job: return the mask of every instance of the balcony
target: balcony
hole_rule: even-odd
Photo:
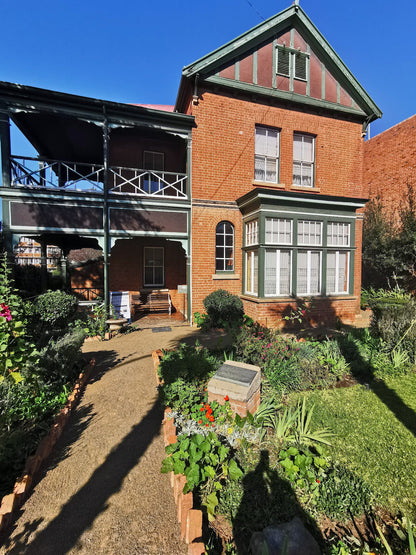
[[[70,191],[80,193],[97,193],[102,195],[104,191],[104,165],[70,162],[49,159],[11,156],[11,187],[16,188],[34,189],[40,191]],[[183,173],[160,171],[119,166],[109,166],[107,181],[109,197],[117,198],[117,196],[177,199],[187,199],[187,175]]]

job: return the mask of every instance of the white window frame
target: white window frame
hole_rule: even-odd
[[[323,252],[322,250],[312,249],[308,250],[304,249],[298,249],[297,262],[299,269],[299,253],[303,252],[307,252],[307,261],[306,272],[307,270],[306,283],[307,287],[305,292],[299,292],[299,275],[296,276],[296,292],[298,296],[317,296],[322,294],[322,268]],[[311,257],[312,253],[319,253],[319,287],[317,292],[311,292],[311,270],[312,272]]]
[[[256,181],[268,183],[279,183],[280,156],[280,129],[266,126],[256,125],[255,128],[255,165],[254,169],[255,173],[254,176]],[[257,153],[256,142],[257,133],[261,130],[266,132],[266,143],[268,135],[272,132],[276,134],[276,141],[277,147],[276,152],[276,156],[271,156],[267,154]],[[277,177],[273,181],[267,179],[267,161],[274,161],[276,169],[275,173]],[[264,162],[264,179],[257,179],[256,174],[256,160],[261,158]]]
[[[351,224],[347,222],[331,222],[333,221],[327,223],[327,245],[330,247],[350,247],[351,237]],[[335,234],[330,232],[331,228],[336,228]],[[346,239],[346,242],[339,242],[339,238]],[[347,232],[345,233],[340,233],[340,230]],[[333,239],[336,238],[336,240]]]
[[[245,242],[246,246],[252,246],[257,245],[259,241],[258,238],[258,219],[245,223],[246,235],[246,240]]]
[[[323,242],[323,221],[319,220],[311,220],[301,219],[303,220],[298,220],[297,227],[297,244],[302,247],[307,246],[318,247],[322,246]],[[306,241],[305,242],[301,242],[300,238],[301,236],[299,230],[299,225],[300,223],[305,224],[315,224],[313,225],[319,224],[320,230],[320,241],[319,243],[315,243]],[[309,230],[308,234],[309,238],[311,237],[311,233]]]
[[[245,290],[246,294],[258,296],[259,277],[258,264],[258,250],[254,249],[252,250],[246,251],[245,278]],[[254,285],[255,281],[255,266],[254,262],[257,255],[257,289],[256,291]],[[251,259],[250,268],[250,282],[253,288],[249,289],[248,284],[249,280],[247,279],[248,275],[249,263],[249,258]]]
[[[340,250],[338,251],[327,251],[327,258],[330,253],[337,255],[335,257],[335,291],[330,291],[328,285],[328,263],[327,266],[327,272],[326,281],[327,295],[349,295],[350,270],[350,262],[351,252],[347,250]],[[346,255],[346,267],[347,273],[345,282],[346,284],[346,291],[345,289],[342,291],[338,289],[340,268],[339,265],[339,257],[341,253]]]
[[[215,270],[217,273],[226,272],[234,272],[235,260],[235,231],[234,226],[230,221],[223,220],[217,224],[215,231]],[[232,267],[227,267],[227,261],[231,258],[225,256],[226,249],[228,249],[231,248],[232,252]],[[226,240],[224,239],[228,236],[232,236],[232,245],[226,245]],[[217,261],[223,261],[224,269],[217,269]],[[222,249],[223,254],[222,258],[217,256],[217,250],[218,248]],[[217,237],[219,236],[223,238],[223,245],[219,245],[217,242]],[[221,233],[218,232],[218,228],[221,224],[225,224],[224,227],[224,231]],[[232,233],[226,233],[226,226],[230,226]]]
[[[269,249],[265,249],[264,268],[264,297],[290,296],[292,287],[292,267],[293,253],[291,249],[271,249],[267,248]],[[275,253],[276,257],[276,270],[275,279],[276,289],[274,293],[270,293],[266,294],[265,290],[266,288],[266,252],[271,252]],[[281,262],[281,252],[289,253],[289,293],[280,293],[281,285],[280,278]]]
[[[293,245],[293,220],[289,218],[285,218],[265,217],[265,243],[270,244]],[[290,222],[290,238],[288,242],[280,240],[280,226],[282,222]],[[278,234],[278,241],[273,240],[273,235]],[[269,222],[271,225],[271,229],[269,232],[267,228]],[[277,223],[277,230],[275,233],[274,228]],[[271,236],[271,239],[268,239],[268,232]]]
[[[164,247],[144,247],[143,262],[143,283],[144,287],[159,287],[164,286],[165,278],[165,266]],[[156,268],[156,267],[160,268],[160,266],[150,265],[146,265],[146,261],[147,255],[146,251],[152,251],[156,250],[162,250],[162,279],[161,283],[150,283],[146,282],[146,267]],[[153,270],[153,282],[155,277]]]
[[[294,170],[295,164],[300,164],[301,183],[297,184],[293,183],[295,187],[315,188],[315,169],[316,147],[316,137],[310,134],[306,133],[298,132],[294,132],[293,137],[293,164],[292,179],[294,183]],[[312,139],[312,161],[304,160],[303,150],[304,140],[306,136],[308,139]],[[311,184],[309,185],[303,183],[303,168],[306,167],[311,168]],[[301,159],[295,159],[295,138],[301,138],[301,150],[302,152]]]

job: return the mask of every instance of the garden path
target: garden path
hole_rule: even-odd
[[[164,555],[186,554],[186,546],[180,539],[180,529],[176,519],[176,510],[168,476],[160,474],[160,465],[165,453],[161,431],[162,410],[157,402],[157,392],[151,353],[153,349],[174,347],[184,338],[191,342],[199,333],[178,321],[148,320],[137,322],[141,329],[130,334],[117,336],[110,341],[86,343],[83,349],[88,358],[95,357],[97,364],[79,404],[73,413],[40,479],[24,506],[6,545],[0,548],[0,554],[55,555],[71,554]],[[172,325],[172,331],[154,333],[150,326],[159,325]]]

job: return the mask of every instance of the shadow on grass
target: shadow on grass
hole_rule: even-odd
[[[363,358],[357,346],[350,335],[337,335],[336,339],[338,343],[342,354],[350,366],[351,373],[358,382],[367,386],[386,406],[407,429],[416,437],[416,412],[408,406],[395,391],[388,387],[385,382],[375,376],[375,369],[371,364]]]
[[[14,538],[7,553],[11,555],[17,555],[23,553],[27,555],[62,555],[74,548],[83,532],[89,528],[100,513],[104,511],[108,505],[108,501],[113,494],[119,491],[125,478],[144,454],[155,436],[159,434],[162,417],[162,410],[156,401],[151,408],[138,424],[132,427],[131,431],[122,440],[110,453],[103,464],[96,468],[87,483],[62,506],[59,515],[55,518],[30,541],[29,536],[38,528],[41,523],[39,519],[26,524],[24,531]]]

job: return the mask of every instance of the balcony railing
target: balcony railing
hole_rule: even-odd
[[[56,190],[73,191],[85,193],[94,192],[103,193],[104,165],[90,164],[12,156],[11,161],[11,187],[17,187],[34,188],[39,190]],[[187,198],[187,174],[170,172],[113,166],[109,168],[108,183],[108,191],[110,195],[128,195],[152,197],[179,198]]]

